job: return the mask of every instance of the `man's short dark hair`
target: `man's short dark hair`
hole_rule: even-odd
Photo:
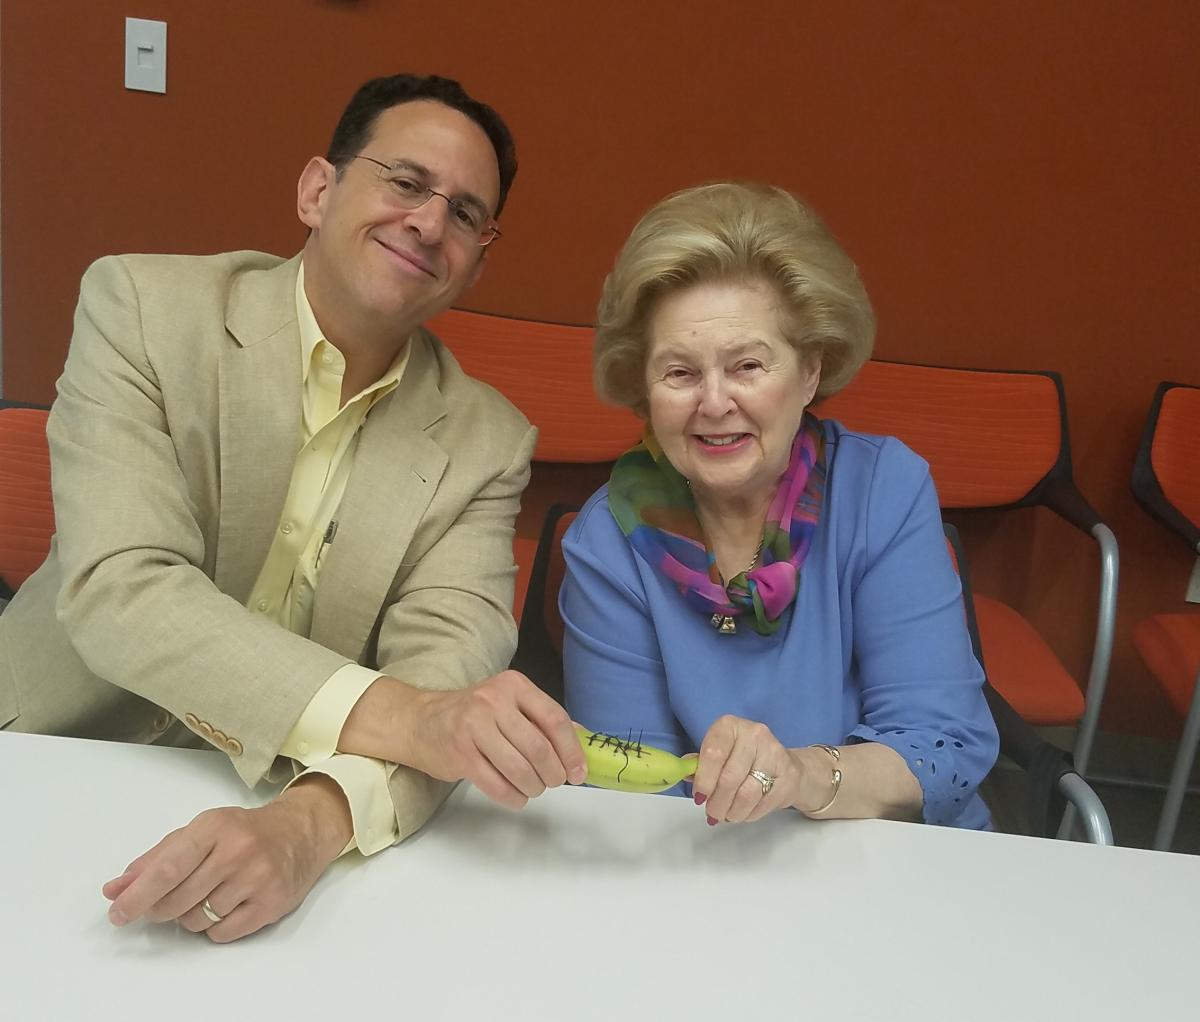
[[[495,216],[501,213],[517,170],[516,152],[511,133],[498,113],[488,105],[472,98],[458,81],[446,77],[399,74],[368,81],[358,89],[338,121],[325,158],[336,167],[339,175],[352,158],[358,155],[368,142],[379,114],[394,106],[415,101],[435,101],[460,112],[480,126],[493,146],[499,167],[500,188]]]

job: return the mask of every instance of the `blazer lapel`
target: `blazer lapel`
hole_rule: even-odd
[[[336,518],[339,524],[336,539],[325,553],[315,599],[311,639],[354,660],[359,660],[395,577],[446,468],[447,454],[425,432],[446,414],[446,404],[438,387],[439,369],[429,342],[420,330],[409,340],[413,347],[400,385],[370,412],[360,437],[353,469]]]
[[[296,279],[300,256],[271,269],[246,273],[235,282],[229,299],[226,326],[235,343],[223,348],[219,371],[220,410],[221,517],[219,525],[215,580],[219,589],[241,602],[246,602],[266,558],[285,503],[301,438],[301,354],[295,302]]]

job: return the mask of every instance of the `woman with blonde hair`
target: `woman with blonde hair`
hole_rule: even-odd
[[[991,818],[975,790],[995,761],[998,742],[964,620],[960,585],[944,543],[937,497],[925,462],[894,438],[861,435],[813,414],[813,402],[845,386],[872,351],[875,319],[855,266],[811,208],[780,188],[723,182],[690,189],[659,202],[635,227],[604,286],[595,337],[596,385],[602,397],[631,408],[647,421],[643,441],[617,462],[609,482],[586,505],[564,539],[567,574],[559,601],[566,627],[564,653],[567,709],[584,726],[699,757],[690,790],[711,823],[753,821],[777,809],[793,808],[815,818],[888,817],[986,829]]]

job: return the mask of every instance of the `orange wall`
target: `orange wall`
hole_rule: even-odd
[[[1178,607],[1191,561],[1184,548],[1136,510],[1126,484],[1146,404],[1159,378],[1200,381],[1200,291],[1197,286],[1200,7],[1190,0],[1085,3],[862,1],[840,4],[611,1],[590,6],[533,2],[421,5],[373,0],[259,0],[252,4],[163,0],[7,2],[0,11],[0,187],[5,395],[47,401],[65,354],[79,275],[102,253],[131,250],[201,252],[251,246],[290,254],[303,242],[292,199],[295,176],[308,156],[323,150],[337,113],[361,79],[405,68],[455,75],[505,113],[517,136],[523,166],[490,269],[465,306],[534,318],[588,323],[605,270],[639,212],[669,190],[717,177],[760,177],[804,193],[822,211],[860,264],[880,315],[880,356],[967,366],[1054,368],[1066,377],[1079,481],[1123,542],[1122,619],[1107,726],[1133,732],[1159,732],[1168,718],[1127,641],[1131,621],[1152,610]],[[1039,511],[972,517],[966,529],[976,583],[1027,610],[1078,675],[1086,668],[1096,578],[1090,541]],[[122,87],[123,16],[169,21],[168,95],[127,92]]]

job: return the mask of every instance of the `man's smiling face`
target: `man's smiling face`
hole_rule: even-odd
[[[338,174],[323,160],[312,161],[301,179],[301,218],[313,231],[305,256],[306,282],[314,283],[328,311],[355,323],[369,323],[409,330],[450,306],[479,277],[484,251],[477,239],[450,223],[454,214],[445,200],[435,196],[416,209],[403,208],[377,162],[404,168],[413,182],[475,206],[490,218],[499,199],[499,173],[495,152],[485,132],[466,115],[434,101],[420,100],[396,105],[380,113],[359,159],[350,159]],[[305,187],[311,189],[311,201],[305,206]]]

